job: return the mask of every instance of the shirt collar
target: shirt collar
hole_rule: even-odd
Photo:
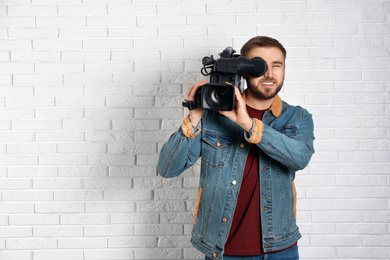
[[[276,95],[274,98],[270,108],[268,109],[271,110],[274,115],[274,116],[279,117],[281,115],[282,111],[282,101],[279,95]],[[246,99],[246,91],[248,90],[244,90],[243,94],[242,92],[242,96],[245,102]]]

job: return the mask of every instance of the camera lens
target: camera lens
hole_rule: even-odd
[[[227,94],[225,90],[219,90],[215,91],[215,99],[217,100],[221,100],[221,102],[226,95]]]
[[[204,86],[203,85],[204,91],[204,101],[203,105],[204,109],[206,107],[213,110],[220,111],[227,111],[232,110],[234,102],[234,86],[230,85],[222,84],[209,84]]]

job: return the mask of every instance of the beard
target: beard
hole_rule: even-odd
[[[276,83],[277,85],[275,89],[262,89],[259,85],[261,85],[261,82],[258,83],[258,85],[255,85],[250,84],[249,80],[247,80],[248,89],[252,92],[259,98],[264,100],[268,100],[274,98],[280,91],[283,85],[284,81],[280,82],[282,83],[277,84],[277,81],[275,81]],[[265,81],[274,81],[273,79],[265,79]]]

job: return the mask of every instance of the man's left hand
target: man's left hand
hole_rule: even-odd
[[[249,115],[246,108],[246,104],[241,95],[240,91],[235,86],[235,102],[234,107],[232,111],[219,111],[219,113],[227,117],[233,122],[237,123],[239,125],[246,131],[249,133],[252,128],[253,124],[253,119],[249,117]]]

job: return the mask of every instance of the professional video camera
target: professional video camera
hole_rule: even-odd
[[[212,55],[209,57],[204,57],[202,60],[203,67],[200,72],[205,76],[210,76],[210,83],[208,83],[199,88],[195,96],[195,102],[187,101],[183,102],[182,106],[187,107],[191,110],[200,107],[206,110],[219,111],[229,111],[233,110],[235,99],[235,92],[234,87],[237,87],[242,93],[241,84],[241,78],[244,74],[248,74],[254,77],[261,77],[267,70],[266,62],[261,57],[256,57],[252,59],[248,59],[235,53],[232,47],[227,47],[222,52],[219,59],[214,59]]]

